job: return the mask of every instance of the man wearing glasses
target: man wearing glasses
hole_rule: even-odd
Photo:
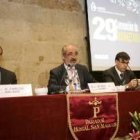
[[[129,65],[130,56],[125,52],[120,52],[116,55],[115,60],[115,66],[112,67],[108,69],[103,72],[103,80],[106,82],[115,82],[113,83],[117,86],[124,85],[126,89],[135,89],[137,87],[138,83],[138,82],[135,76],[134,72],[130,71],[132,70],[130,69],[128,63]]]
[[[70,44],[69,45],[65,45],[62,49],[62,55],[63,63],[56,67],[51,70],[50,71],[50,76],[48,84],[48,90],[49,94],[64,93],[65,93],[71,90],[70,88],[73,88],[76,92],[76,90],[80,90],[87,89],[88,85],[87,84],[89,83],[96,82],[96,81],[89,72],[86,66],[82,65],[77,62],[79,62],[78,55],[79,50],[77,46]]]

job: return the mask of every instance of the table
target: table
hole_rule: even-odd
[[[62,94],[62,95],[57,94],[55,95],[34,96],[26,97],[21,97],[1,98],[0,101],[0,140],[73,140],[68,128],[67,117],[66,95]],[[128,112],[130,111],[133,112],[136,110],[140,113],[139,101],[140,103],[140,92],[138,91],[133,91],[129,92],[126,92],[118,93],[118,99],[120,119],[119,129],[117,135],[119,137],[123,136],[129,133],[132,129],[131,122],[131,118]]]

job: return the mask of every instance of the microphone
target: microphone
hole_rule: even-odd
[[[134,77],[135,81],[136,79],[137,84],[136,88],[138,85],[138,80],[135,74],[132,70],[128,64],[128,69],[133,73]]]
[[[67,91],[62,88],[62,83],[64,79],[65,81],[66,76],[69,76],[67,74],[67,70],[65,68],[65,72],[64,72],[60,81],[59,89],[59,93],[65,93]],[[70,69],[72,66],[69,64],[67,64],[68,69]],[[68,80],[68,77],[67,78]]]
[[[130,70],[134,75],[134,79],[138,80],[135,74],[132,70],[128,64],[129,71]]]

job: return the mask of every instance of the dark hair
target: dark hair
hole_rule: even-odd
[[[130,56],[125,52],[120,52],[116,55],[115,60],[123,59],[121,60],[130,60]]]

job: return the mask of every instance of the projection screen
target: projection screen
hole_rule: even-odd
[[[114,63],[115,55],[119,52],[124,51],[128,53],[129,54],[131,58],[130,62],[130,66],[132,70],[140,70],[140,0],[86,0],[87,10],[87,15],[89,34],[90,49],[91,57],[91,66],[93,71],[101,71],[106,69],[114,65],[115,61]]]

